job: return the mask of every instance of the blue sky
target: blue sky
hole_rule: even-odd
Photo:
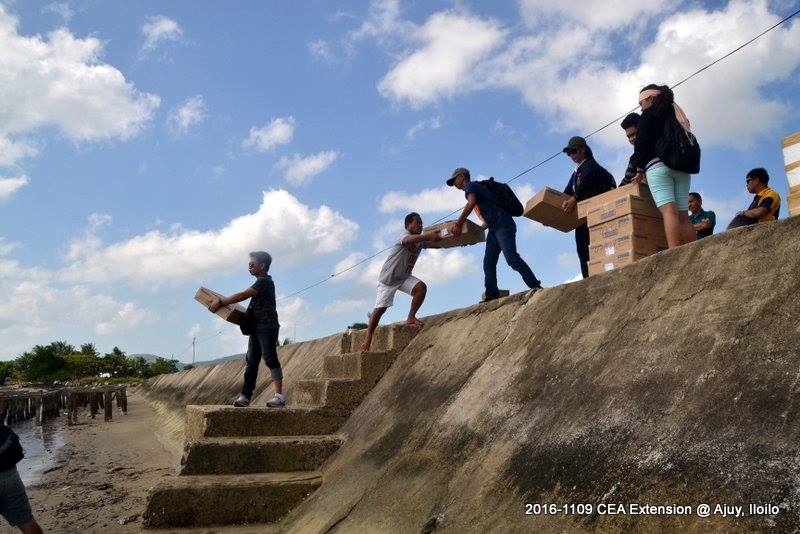
[[[495,2],[192,2],[0,1],[0,285],[6,305],[0,312],[0,357],[8,359],[38,343],[61,339],[77,344],[91,340],[104,352],[116,344],[128,352],[150,352],[189,361],[191,337],[198,336],[198,360],[243,351],[246,340],[232,327],[203,310],[191,297],[199,284],[230,294],[249,285],[247,251],[266,248],[275,256],[272,272],[279,295],[285,296],[385,247],[402,232],[402,217],[412,209],[431,222],[460,207],[463,197],[442,185],[454,166],[467,166],[475,175],[508,179],[558,150],[570,136],[591,131],[636,105],[639,87],[651,82],[672,83],[727,52],[797,8],[790,1],[739,1],[710,3],[624,0],[612,11],[601,0],[580,0],[568,10],[546,0]],[[705,208],[717,211],[720,231],[735,212],[750,203],[744,188],[744,172],[755,166],[767,167],[780,194],[787,192],[780,138],[799,129],[800,25],[796,19],[676,91],[704,148],[702,170],[691,186],[705,196]],[[305,340],[332,333],[364,318],[374,303],[374,285],[382,256],[337,279],[280,303],[282,335]],[[424,253],[415,271],[430,287],[423,315],[475,303],[482,290],[482,246]],[[546,285],[562,284],[579,273],[572,236],[518,218],[520,251]],[[630,152],[621,128],[613,126],[589,141],[598,160],[620,179]],[[573,168],[566,155],[513,182],[524,202],[544,185],[563,188]],[[501,262],[500,286],[522,291],[522,281]],[[408,298],[400,295],[385,320],[399,320],[407,314]]]

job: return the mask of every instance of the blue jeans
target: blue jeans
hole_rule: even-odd
[[[255,388],[259,364],[262,359],[270,370],[272,380],[283,378],[282,369],[277,354],[277,344],[279,333],[279,328],[270,328],[258,329],[257,327],[254,334],[249,336],[248,349],[246,356],[246,364],[243,383],[242,394],[249,399],[251,398]]]
[[[524,282],[530,288],[539,287],[541,284],[525,261],[521,257],[517,251],[516,242],[516,223],[511,218],[496,226],[489,228],[486,237],[486,245],[483,265],[485,277],[485,298],[496,298],[498,293],[496,269],[500,254],[502,252],[508,265],[522,276]]]

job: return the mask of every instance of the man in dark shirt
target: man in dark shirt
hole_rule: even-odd
[[[572,137],[562,152],[568,155],[577,166],[566,187],[564,193],[572,197],[564,202],[562,208],[570,214],[576,210],[577,203],[614,189],[616,185],[613,176],[595,161],[591,149],[582,137]],[[575,237],[577,253],[580,261],[583,278],[588,278],[589,246],[589,229],[586,223],[575,229]]]
[[[689,219],[697,235],[697,239],[705,238],[713,234],[716,221],[715,212],[703,210],[702,205],[702,199],[700,194],[695,192],[690,192],[688,201],[689,211]]]
[[[286,404],[282,391],[283,375],[276,348],[279,334],[279,325],[276,307],[275,286],[268,273],[272,259],[266,251],[250,252],[249,273],[257,278],[255,283],[249,288],[239,293],[221,299],[208,308],[213,313],[223,306],[233,304],[250,298],[249,308],[254,316],[254,333],[249,336],[243,387],[240,395],[234,402],[234,406],[244,407],[249,405],[255,388],[259,363],[262,358],[270,371],[275,388],[275,396],[266,403],[271,407],[281,407]]]
[[[464,191],[467,202],[460,216],[450,229],[451,233],[456,236],[461,234],[463,225],[470,213],[477,207],[478,216],[483,220],[483,228],[488,228],[483,266],[485,278],[485,290],[483,302],[499,298],[496,270],[501,250],[509,266],[520,274],[528,288],[541,288],[541,284],[525,261],[520,256],[516,247],[516,225],[510,214],[495,204],[493,194],[485,187],[479,183],[471,181],[469,171],[465,168],[457,168],[446,182],[448,186],[454,186]]]
[[[627,115],[623,120],[620,125],[624,131],[627,138],[631,145],[635,145],[638,128],[638,124],[640,117],[640,114],[634,112]],[[620,187],[632,183],[633,178],[637,173],[637,169],[634,160],[633,153],[630,158],[626,171],[619,185]]]

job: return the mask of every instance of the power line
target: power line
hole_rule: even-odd
[[[771,31],[782,25],[799,14],[799,9],[772,26],[726,54],[692,73],[670,87],[674,89],[732,55],[748,46]],[[356,263],[337,272],[332,273],[328,277],[276,300],[282,301],[307,291],[325,283],[335,277],[345,273],[391,249],[391,245],[361,260]],[[505,182],[510,183],[540,167],[561,155],[562,151],[560,150]],[[636,106],[629,111],[612,120],[582,137],[590,138],[623,119],[629,114],[637,110],[641,106]],[[458,213],[462,210],[458,209],[431,223],[436,224]]]

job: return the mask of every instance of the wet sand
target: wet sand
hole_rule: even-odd
[[[79,424],[64,428],[62,435],[65,444],[57,453],[55,463],[43,474],[39,483],[27,489],[35,518],[47,533],[119,533],[140,532],[143,526],[141,518],[148,489],[161,479],[175,471],[178,459],[156,437],[152,410],[141,396],[134,393],[129,396],[129,408],[127,416],[115,408],[113,421],[104,422],[101,414],[93,420],[86,417],[86,412],[81,412]],[[3,521],[3,533],[19,532]]]

